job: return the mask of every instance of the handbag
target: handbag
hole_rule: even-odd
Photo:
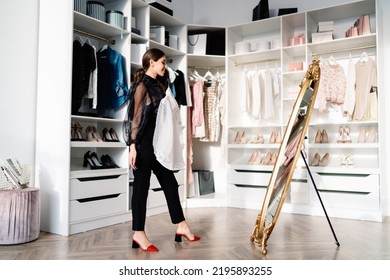
[[[207,170],[201,170],[197,171],[198,175],[199,185],[199,193],[200,195],[204,195],[212,193],[216,192],[215,191],[213,171]]]

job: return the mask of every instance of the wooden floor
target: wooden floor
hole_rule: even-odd
[[[0,260],[107,260],[111,259],[122,260],[132,259],[143,260],[254,260],[258,259],[273,260],[390,260],[390,218],[386,219],[383,223],[335,218],[330,219],[340,246],[335,245],[335,239],[325,217],[290,214],[282,213],[268,242],[268,255],[263,255],[259,247],[249,241],[258,210],[231,208],[194,208],[185,210],[186,217],[195,233],[201,237],[200,241],[191,243],[187,242],[178,243],[174,242],[174,235],[176,227],[170,223],[169,214],[161,214],[147,218],[146,230],[153,244],[161,250],[157,253],[150,253],[131,248],[131,223],[124,223],[66,237],[42,232],[38,240],[25,244],[0,246]]]

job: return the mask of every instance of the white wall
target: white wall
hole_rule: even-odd
[[[37,76],[38,30],[38,4],[39,0],[7,0],[0,18],[0,36],[1,40],[0,49],[0,153],[0,159],[12,157],[17,158],[23,164],[33,164],[35,153],[36,98]]]

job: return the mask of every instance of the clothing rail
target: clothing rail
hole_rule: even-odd
[[[236,67],[241,66],[246,66],[256,64],[262,64],[267,63],[267,64],[271,62],[275,63],[276,64],[280,63],[280,59],[270,59],[266,60],[263,60],[250,62],[242,63],[235,63],[235,65]]]
[[[372,48],[376,48],[376,45],[367,45],[369,46],[364,46],[360,47],[350,48],[339,50],[334,50],[323,52],[316,53],[312,53],[311,56],[314,57],[327,54],[332,54],[342,52],[346,52],[360,50],[368,49]]]
[[[210,70],[223,70],[226,68],[223,66],[212,67],[198,66],[200,67],[196,66],[188,66],[188,68],[193,69]]]
[[[91,37],[110,43],[110,44],[114,45],[116,41],[111,39],[104,38],[97,35],[86,32],[81,30],[75,29],[74,28],[74,32],[75,32]]]

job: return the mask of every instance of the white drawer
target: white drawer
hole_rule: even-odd
[[[325,190],[357,192],[370,192],[379,189],[379,175],[377,174],[362,175],[356,174],[328,174],[312,173],[314,181],[316,185],[319,190]],[[312,180],[308,179],[308,183],[312,184]],[[311,184],[310,187],[314,187]]]
[[[253,201],[257,201],[259,204],[261,206],[265,197],[266,192],[267,188],[265,187],[256,187],[248,185],[241,185],[229,184],[229,200],[234,200]]]
[[[323,191],[319,191],[322,200],[324,205],[325,209],[330,208],[342,208],[346,209],[369,210],[380,210],[380,199],[379,190],[378,190],[367,193],[363,192],[343,192]],[[310,191],[310,204],[316,206],[321,206],[318,196],[314,189]]]
[[[293,204],[308,204],[309,202],[309,193],[308,186],[307,182],[303,181],[291,181],[289,191],[290,203]]]
[[[238,170],[234,169],[229,169],[228,176],[228,183],[235,184],[246,185],[267,187],[272,173],[269,171]]]
[[[127,175],[114,175],[112,176],[95,177],[87,178],[74,178],[70,180],[70,200],[92,197],[101,196],[111,194],[122,193],[127,192],[128,186]]]
[[[179,170],[181,171],[175,171],[174,174],[176,179],[178,183],[178,185],[180,185],[184,184],[184,170]],[[152,173],[150,181],[150,188],[159,188],[160,186],[158,181],[156,175]]]
[[[148,198],[148,207],[150,208],[162,206],[166,206],[167,204],[164,193],[162,189],[163,188],[156,188],[152,189],[152,187],[149,191]],[[180,185],[178,190],[179,192],[180,201],[182,201],[184,194],[184,186],[182,185]]]
[[[74,200],[70,201],[70,222],[74,222],[84,220],[91,219],[123,212],[127,211],[128,207],[127,206],[127,191],[126,193],[116,194],[83,199]]]

